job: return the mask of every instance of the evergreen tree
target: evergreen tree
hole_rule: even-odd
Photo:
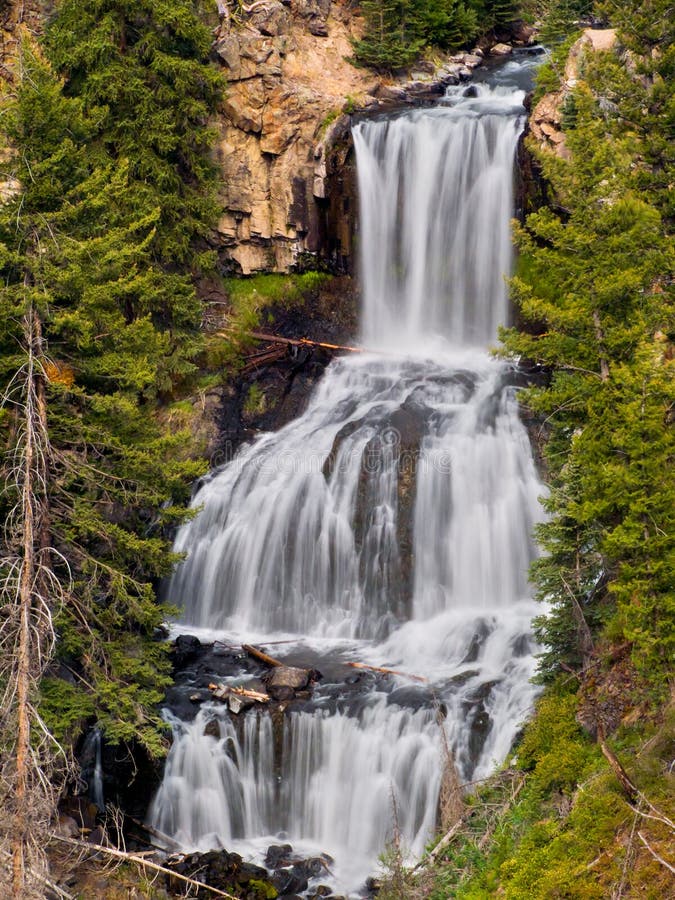
[[[217,173],[209,154],[214,136],[208,120],[215,111],[224,86],[217,70],[209,65],[211,38],[200,4],[191,0],[62,0],[45,36],[45,48],[52,65],[65,80],[65,96],[79,97],[88,111],[98,110],[93,145],[110,158],[127,160],[130,181],[159,212],[158,224],[152,240],[153,257],[169,270],[190,268],[196,272],[213,262],[211,255],[196,253],[196,240],[204,240],[217,216],[215,193]],[[192,327],[195,307],[178,302],[171,308],[161,310],[164,325]],[[157,319],[161,309],[155,308],[152,313]]]
[[[640,183],[633,156],[635,135],[617,130],[614,142],[607,140],[607,121],[588,85],[580,84],[575,92],[575,123],[567,135],[571,162],[544,155],[541,161],[563,211],[557,215],[548,209],[530,216],[518,235],[522,274],[513,280],[513,292],[529,332],[505,331],[507,350],[554,368],[550,388],[530,391],[529,402],[546,416],[553,433],[547,452],[554,486],[547,506],[551,516],[539,535],[549,555],[533,567],[541,597],[552,604],[552,610],[538,625],[548,646],[542,673],[550,677],[560,664],[575,667],[587,659],[588,634],[598,636],[601,623],[606,637],[632,642],[634,662],[645,676],[662,685],[674,644],[672,617],[674,565],[668,535],[672,535],[675,503],[672,467],[675,445],[672,424],[672,287],[675,265],[673,246],[657,208],[631,188]]]
[[[421,51],[423,44],[411,23],[408,14],[407,4],[399,0],[362,0],[361,9],[365,24],[363,39],[354,42],[355,59],[360,63],[379,70],[391,70],[403,67],[414,61]]]
[[[360,5],[365,22],[363,39],[354,43],[355,57],[358,62],[385,71],[407,66],[417,58],[425,46],[433,44],[443,48],[456,47],[474,38],[478,30],[476,11],[472,1],[454,0],[365,0]]]
[[[47,678],[42,685],[44,719],[61,737],[74,736],[85,719],[94,716],[112,742],[136,739],[151,753],[162,752],[161,724],[156,708],[168,679],[166,648],[154,635],[168,611],[157,602],[154,586],[173,566],[168,528],[183,517],[190,483],[202,470],[201,464],[186,462],[179,450],[187,434],[163,435],[154,419],[156,397],[169,389],[176,374],[189,370],[189,340],[177,344],[173,332],[164,326],[168,310],[175,322],[182,307],[182,326],[197,319],[194,289],[189,277],[167,269],[157,247],[164,224],[158,189],[142,191],[129,160],[101,146],[100,109],[87,106],[83,97],[68,97],[46,62],[26,48],[17,96],[4,104],[3,126],[20,191],[0,208],[0,266],[5,287],[0,315],[4,383],[25,361],[19,326],[30,310],[38,317],[43,350],[39,363],[45,387],[46,424],[51,448],[46,488],[45,537],[54,549],[50,572],[60,583],[73,582],[65,603],[53,612],[57,630],[57,657],[70,680]],[[4,435],[10,450],[21,431],[20,412],[4,419]]]
[[[515,0],[483,0],[483,9],[484,21],[491,27],[496,27],[503,26],[515,21],[519,18],[520,4]]]

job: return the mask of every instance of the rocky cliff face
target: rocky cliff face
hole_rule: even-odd
[[[346,3],[321,0],[257,0],[239,22],[224,20],[214,50],[228,80],[218,151],[223,174],[222,201],[223,212],[218,227],[223,270],[247,274],[258,271],[288,271],[300,263],[304,254],[330,253],[339,267],[350,254],[348,230],[335,236],[329,251],[325,240],[326,218],[330,206],[328,181],[331,175],[327,143],[332,147],[343,128],[334,127],[344,112],[362,104],[369,91],[369,76],[346,62],[359,20],[352,17]]]
[[[617,38],[614,29],[593,29],[587,28],[571,48],[566,64],[561,86],[558,91],[545,94],[539,101],[532,112],[530,119],[530,131],[542,150],[551,152],[563,159],[569,159],[570,155],[566,143],[562,121],[565,102],[578,81],[580,61],[585,53],[611,50]]]

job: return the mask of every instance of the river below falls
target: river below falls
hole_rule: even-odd
[[[395,835],[410,860],[420,855],[437,825],[439,793],[449,754],[462,782],[483,778],[506,759],[534,699],[532,618],[536,613],[526,573],[536,553],[532,527],[542,519],[540,482],[517,404],[518,371],[485,352],[509,314],[505,277],[512,268],[513,161],[525,120],[523,79],[530,78],[535,60],[523,56],[481,76],[469,89],[459,85],[436,106],[356,125],[353,133],[359,182],[363,344],[372,352],[334,359],[297,420],[241,449],[235,460],[202,480],[192,501],[199,514],[180,529],[174,549],[186,555],[166,589],[166,598],[183,609],[173,634],[192,634],[215,645],[182,674],[165,713],[175,732],[164,778],[148,814],[149,823],[188,851],[225,847],[259,861],[271,844],[288,841],[299,855],[329,854],[331,870],[315,881],[330,884],[336,895],[357,895]],[[321,672],[311,691],[270,712],[254,710],[231,716],[224,704],[206,699],[208,681],[258,687],[260,673],[240,648],[245,643],[261,646],[284,662]],[[399,676],[352,668],[354,662],[397,670]]]

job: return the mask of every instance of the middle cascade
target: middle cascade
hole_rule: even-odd
[[[201,512],[178,532],[175,550],[187,554],[168,586],[168,598],[183,607],[182,626],[235,641],[292,640],[335,665],[348,658],[404,670],[429,678],[429,687],[415,687],[400,678],[377,682],[365,691],[343,694],[336,678],[316,687],[312,704],[285,711],[281,741],[274,741],[270,716],[249,714],[239,728],[217,704],[205,704],[191,723],[170,717],[175,737],[161,786],[150,811],[151,825],[188,848],[263,846],[282,834],[299,847],[307,843],[336,857],[336,881],[349,893],[375,866],[396,821],[405,845],[419,855],[435,824],[446,740],[462,778],[481,777],[504,759],[533,699],[532,615],[527,568],[536,551],[530,535],[541,514],[538,498],[542,491],[516,403],[513,370],[481,351],[507,316],[504,276],[509,272],[513,158],[524,119],[522,91],[478,86],[471,99],[454,93],[442,107],[357,126],[354,133],[360,187],[364,341],[386,351],[345,357],[332,362],[302,416],[277,433],[264,435],[204,481],[192,502]]]

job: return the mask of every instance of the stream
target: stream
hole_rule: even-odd
[[[455,88],[435,106],[356,124],[353,130],[359,186],[363,345],[369,352],[334,359],[298,420],[243,447],[235,459],[203,480],[191,503],[200,512],[178,532],[174,550],[186,554],[166,589],[167,599],[183,610],[172,631],[235,648],[246,642],[263,647],[288,664],[317,668],[322,675],[308,696],[283,705],[276,715],[258,709],[232,716],[224,704],[206,699],[189,715],[166,709],[175,734],[163,780],[149,811],[148,822],[188,851],[224,847],[259,862],[270,845],[287,840],[301,855],[329,854],[331,875],[316,878],[341,896],[357,896],[396,832],[409,858],[419,857],[436,826],[442,777],[449,747],[462,782],[483,778],[506,759],[535,698],[532,618],[537,612],[526,574],[536,551],[532,527],[542,519],[540,482],[517,404],[518,371],[486,352],[509,313],[505,277],[512,268],[513,162],[526,117],[523,101],[537,60],[524,54]],[[254,684],[253,676],[235,667],[217,674],[220,683]],[[354,661],[410,673],[416,679],[350,668]]]

